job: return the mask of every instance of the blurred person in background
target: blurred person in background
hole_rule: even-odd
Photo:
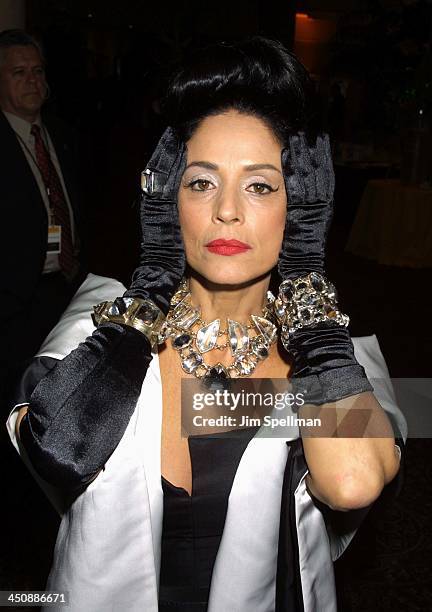
[[[6,391],[27,360],[36,353],[43,339],[60,317],[82,279],[82,266],[80,254],[79,203],[75,173],[76,147],[73,136],[57,119],[41,116],[42,107],[49,95],[49,89],[45,76],[45,60],[38,42],[22,30],[4,30],[0,35],[0,197],[2,205],[1,232],[0,236],[2,273],[0,296],[1,328],[1,365],[0,394]]]

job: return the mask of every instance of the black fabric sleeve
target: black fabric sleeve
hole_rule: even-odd
[[[332,402],[360,393],[373,390],[364,369],[355,358],[353,345],[348,329],[324,322],[312,328],[304,328],[296,331],[289,340],[289,352],[294,356],[294,365],[291,375],[295,386],[307,392],[306,403],[321,405],[325,403]]]
[[[101,326],[89,337],[50,371],[37,385],[29,399],[29,410],[20,425],[20,438],[34,468],[44,480],[62,489],[73,489],[83,486],[101,469],[120,441],[133,414],[152,355],[149,341],[142,333],[132,328],[110,323]]]

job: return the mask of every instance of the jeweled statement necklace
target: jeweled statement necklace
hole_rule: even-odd
[[[260,316],[251,314],[251,323],[244,324],[229,318],[226,322],[226,327],[222,330],[220,318],[208,323],[202,320],[200,308],[191,304],[191,296],[187,281],[183,279],[178,290],[172,299],[170,309],[159,336],[159,344],[170,338],[173,347],[180,356],[181,366],[184,371],[208,382],[248,376],[253,372],[259,363],[268,357],[270,346],[277,340],[277,328],[275,324],[272,305],[275,299],[271,291],[267,292],[267,299]],[[204,355],[212,350],[224,350],[229,347],[233,358],[231,365],[225,366],[220,362],[213,366],[206,364]],[[225,341],[217,342],[225,336]]]

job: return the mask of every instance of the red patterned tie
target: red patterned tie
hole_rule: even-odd
[[[60,179],[48,151],[42,138],[40,128],[37,124],[33,124],[31,128],[31,133],[34,137],[35,141],[35,151],[37,163],[45,186],[46,187],[51,209],[54,219],[53,223],[61,226],[61,251],[59,255],[59,264],[62,271],[67,278],[72,278],[77,270],[77,261],[74,255],[71,228],[71,223],[69,211]]]

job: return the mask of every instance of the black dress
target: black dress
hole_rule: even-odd
[[[243,453],[258,428],[245,429],[203,436],[190,436],[188,440],[192,469],[192,496],[184,489],[173,485],[162,477],[162,485],[164,497],[159,603],[159,612],[206,612],[213,568],[223,531],[227,509],[228,499],[236,471]]]

